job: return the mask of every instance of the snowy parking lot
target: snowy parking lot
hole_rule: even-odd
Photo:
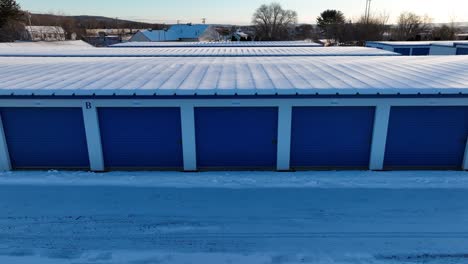
[[[464,172],[316,172],[281,173],[262,172],[180,173],[117,172],[100,174],[77,172],[9,172],[0,174],[0,263],[186,263],[400,263],[468,263],[468,174]]]

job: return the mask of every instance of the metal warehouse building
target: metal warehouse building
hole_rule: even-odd
[[[457,45],[468,45],[468,41],[369,41],[371,42],[366,42],[366,46],[381,49],[398,53],[402,55],[409,56],[415,56],[438,55],[461,55],[464,53],[457,53]]]
[[[468,56],[426,57],[383,57],[229,57],[125,58],[31,58],[3,57],[0,61],[0,169],[78,169],[98,171],[119,169],[182,170],[188,171],[236,169],[281,170],[324,169],[365,169],[380,170],[403,169],[433,169],[468,170],[467,142],[468,132]]]
[[[128,42],[116,44],[109,46],[115,48],[142,48],[151,47],[155,48],[162,47],[223,47],[320,47],[324,45],[309,41],[241,41],[235,42],[231,41],[219,42],[220,41],[214,42],[167,42],[161,41],[163,42],[154,41],[156,42]]]

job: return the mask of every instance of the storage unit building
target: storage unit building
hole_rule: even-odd
[[[465,45],[457,45],[456,47],[457,49],[456,54],[459,55],[468,55],[468,44],[463,44]]]
[[[371,42],[366,42],[366,46],[394,52],[407,56],[415,56],[438,55],[457,55],[456,46],[460,44],[468,44],[468,41],[374,41],[369,41]]]
[[[0,163],[1,169],[86,169],[97,171],[121,169],[140,170],[281,170],[328,169],[437,169],[468,170],[468,56],[406,57],[385,56],[377,57],[308,57],[290,56],[280,59],[273,57],[227,57],[123,58],[65,58],[3,57],[0,63]]]
[[[128,42],[112,45],[109,47],[116,48],[149,48],[186,47],[240,47],[320,47],[324,45],[317,43],[309,41],[236,41],[217,41],[215,42]]]
[[[238,47],[220,48],[206,47],[188,48],[184,47],[172,48],[139,48],[125,49],[105,48],[83,49],[56,49],[52,50],[36,49],[24,49],[20,47],[17,49],[0,49],[0,57],[267,57],[306,56],[399,56],[398,53],[373,48],[361,47],[302,47]]]

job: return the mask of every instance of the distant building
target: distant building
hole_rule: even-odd
[[[370,41],[365,43],[367,47],[372,47],[385,50],[394,52],[399,53],[406,56],[415,56],[438,55],[464,55],[463,47],[459,47],[459,45],[467,45],[468,41]],[[460,48],[461,52],[458,50]]]
[[[25,26],[25,29],[23,33],[22,40],[31,41],[65,41],[66,39],[66,34],[65,30],[61,27],[57,26]]]
[[[88,36],[86,37],[86,41],[90,44],[96,47],[105,47],[117,44],[122,42],[122,37],[117,35],[109,35],[101,34],[97,36]]]
[[[242,30],[237,30],[237,31],[233,33],[232,40],[233,41],[251,41],[252,39],[248,34],[241,31]]]
[[[458,40],[468,40],[468,33],[458,33],[460,34],[456,34],[457,41]]]
[[[129,41],[134,42],[153,42],[176,41],[183,41],[190,42],[203,40],[204,41],[212,41],[219,40],[220,36],[214,27],[210,25],[200,24],[181,24],[179,25],[171,25],[168,29],[164,30],[150,30],[152,29],[138,31]]]

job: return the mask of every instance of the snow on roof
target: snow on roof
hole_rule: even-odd
[[[0,43],[0,52],[7,50],[16,50],[21,51],[27,49],[42,50],[46,49],[51,50],[76,49],[91,48],[95,48],[89,44],[85,42],[80,40],[75,41],[45,41],[29,42],[25,41],[13,42]]]
[[[365,44],[376,44],[394,46],[428,46],[432,45],[449,46],[453,46],[457,44],[464,44],[464,43],[468,44],[468,41],[463,41],[456,40],[452,41],[370,41]]]
[[[197,39],[207,30],[209,26],[204,24],[183,24],[179,25],[175,25],[171,26],[168,30],[142,30],[138,32],[142,34],[149,40],[152,41],[177,41],[183,39]]]
[[[347,94],[459,94],[468,94],[468,56],[439,56],[409,57],[405,58],[389,56],[380,57],[285,57],[280,59],[273,57],[231,57],[167,58],[4,58],[0,59],[0,95],[159,95],[300,95],[317,94],[324,95]]]
[[[81,49],[56,49],[52,50],[44,49],[4,49],[0,48],[0,56],[35,57],[224,57],[232,56],[237,57],[268,56],[365,56],[398,56],[398,53],[373,48],[361,47],[281,47],[274,48],[268,47],[227,47],[211,48],[213,47],[187,48],[184,47],[180,48],[137,48],[127,49],[105,48]]]
[[[323,45],[316,43],[308,41],[249,41],[241,41],[237,42],[227,41],[220,42],[129,42],[114,44],[109,47],[292,47],[296,46],[311,47],[318,47]]]

